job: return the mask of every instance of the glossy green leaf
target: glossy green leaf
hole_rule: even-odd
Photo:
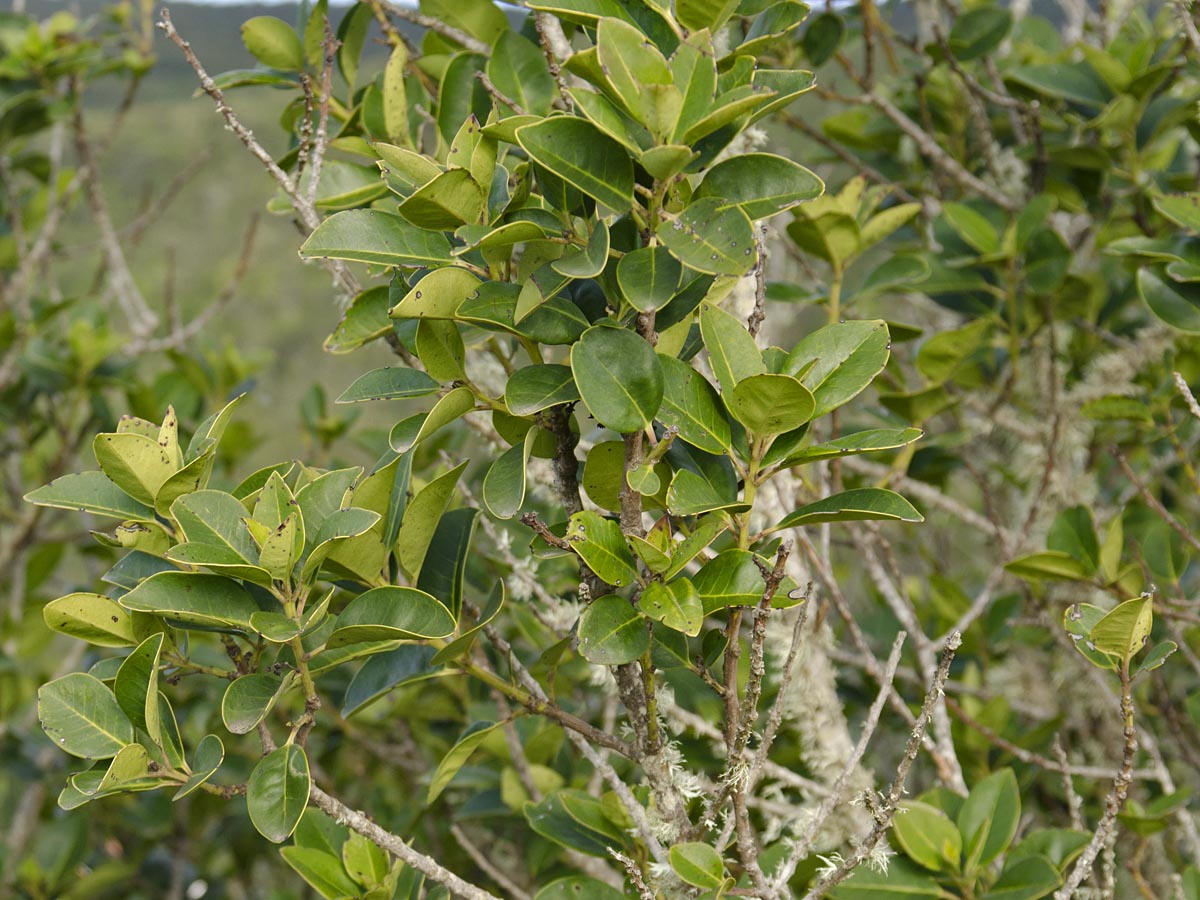
[[[114,601],[102,595],[82,592],[68,595],[50,602],[43,609],[44,620],[50,629],[98,646],[113,647],[131,646],[136,642],[132,622],[127,612]]]
[[[525,366],[519,369],[509,377],[505,390],[505,403],[512,414],[518,416],[530,416],[556,405],[577,401],[580,397],[570,366],[555,364]]]
[[[463,462],[425,485],[406,506],[396,541],[396,555],[401,568],[415,580],[421,569],[438,523],[446,510],[461,475],[467,464]]]
[[[1137,274],[1137,289],[1143,300],[1154,314],[1165,323],[1185,333],[1194,334],[1200,333],[1200,284],[1174,282],[1161,278],[1152,267],[1140,268]]]
[[[362,896],[362,889],[350,876],[339,857],[322,850],[294,845],[280,848],[280,854],[290,867],[309,885],[327,900],[348,900]]]
[[[1005,565],[1006,571],[1026,579],[1039,579],[1082,580],[1089,576],[1086,564],[1064,552],[1056,551],[1040,551],[1013,560]]]
[[[453,260],[449,241],[443,233],[418,228],[399,215],[372,209],[339,211],[323,221],[305,241],[300,250],[301,257],[307,259],[331,258],[368,263],[408,267],[449,265]]]
[[[56,745],[69,754],[87,759],[106,759],[115,756],[121,748],[134,741],[134,728],[108,687],[92,676],[81,673],[72,673],[42,685],[38,692],[38,718],[45,733]]]
[[[502,727],[503,723],[486,721],[474,723],[467,728],[439,764],[432,777],[425,801],[431,805],[449,784],[491,732]]]
[[[1090,629],[1090,638],[1096,649],[1104,653],[1108,653],[1122,660],[1128,660],[1144,647],[1149,637],[1153,622],[1152,599],[1148,594],[1119,604]]]
[[[533,160],[569,184],[613,210],[625,210],[632,204],[634,180],[632,163],[627,152],[617,142],[584,119],[565,116],[552,118],[517,129],[516,137],[520,145]]]
[[[475,296],[481,285],[479,278],[466,269],[459,266],[446,266],[429,272],[416,283],[388,313],[393,318],[429,318],[450,319],[455,318],[458,308],[467,300]],[[397,281],[393,286],[403,286]]]
[[[449,610],[436,599],[422,591],[410,588],[387,586],[367,591],[355,598],[337,618],[335,629],[325,645],[332,648],[361,642],[395,640],[417,640],[448,637],[455,630],[455,621]]]
[[[397,687],[434,677],[439,673],[440,669],[432,664],[434,649],[430,646],[409,644],[387,652],[372,655],[354,675],[346,689],[341,710],[342,717],[349,717]]]
[[[400,399],[424,396],[437,391],[440,386],[438,382],[420,370],[396,366],[372,370],[359,377],[334,401],[340,404],[353,403],[371,400]]]
[[[807,505],[789,514],[770,530],[777,530],[804,525],[838,521],[877,520],[889,520],[921,523],[925,519],[905,498],[889,490],[876,488],[862,488],[839,493]]]
[[[735,491],[725,492],[722,488],[703,476],[687,469],[679,469],[674,473],[667,495],[667,507],[675,515],[690,516],[718,510],[741,511],[749,508],[749,504],[739,500]]]
[[[400,203],[397,211],[415,227],[432,231],[451,231],[465,224],[479,224],[486,207],[486,195],[483,187],[478,184],[468,170],[460,168],[452,168],[435,176],[430,182],[420,187]]]
[[[498,456],[489,468],[482,485],[482,498],[485,506],[496,518],[509,519],[516,515],[524,504],[526,492],[528,464],[537,432],[537,428],[530,428],[522,441]]]
[[[684,269],[667,248],[660,246],[639,248],[625,253],[616,266],[616,280],[622,295],[631,306],[642,312],[648,312],[663,307],[673,298],[679,287]]]
[[[284,682],[277,676],[253,673],[244,675],[229,683],[224,693],[221,704],[221,717],[227,729],[234,734],[246,734],[255,728],[272,709],[285,687]]]
[[[813,418],[818,418],[846,403],[866,388],[886,365],[890,355],[890,338],[887,324],[882,319],[829,324],[807,336],[794,347],[784,364],[783,373],[800,377],[802,384],[812,392],[815,402]]]
[[[686,578],[680,578],[665,584],[659,581],[651,581],[644,590],[637,606],[645,615],[669,628],[691,636],[699,635],[703,623],[704,609],[702,599],[691,581]]]
[[[962,837],[954,822],[941,810],[926,803],[914,801],[904,803],[900,808],[894,822],[892,834],[905,854],[926,869],[937,872],[958,872],[962,847]]]
[[[1007,36],[1013,25],[1013,15],[1009,10],[995,6],[986,6],[967,10],[955,18],[948,39],[949,48],[959,61],[969,61],[986,55],[994,51]]]
[[[806,447],[787,455],[781,465],[785,467],[805,464],[820,460],[898,448],[912,443],[922,437],[924,433],[920,429],[907,428],[905,429],[873,429],[852,433],[839,438]]]
[[[152,507],[159,489],[180,466],[180,462],[155,439],[135,432],[97,434],[92,444],[97,462],[106,476],[122,490],[139,503]]]
[[[161,744],[162,740],[158,685],[159,663],[164,637],[161,632],[147,638],[127,656],[117,672],[113,687],[113,692],[122,710],[135,727],[145,731],[156,744]]]
[[[972,873],[992,862],[1007,849],[1016,835],[1021,813],[1021,798],[1016,778],[1011,769],[1005,769],[988,776],[974,786],[957,815],[957,826],[962,836],[963,858],[963,872]]]
[[[1152,197],[1152,202],[1156,210],[1176,224],[1193,232],[1200,232],[1200,193],[1188,193],[1164,195],[1160,194]]]
[[[170,512],[179,525],[188,543],[214,547],[229,552],[233,559],[248,564],[258,559],[259,553],[245,523],[245,507],[230,494],[220,491],[204,490],[185,495],[175,501]]]
[[[251,774],[247,784],[247,806],[253,826],[270,841],[280,843],[293,833],[307,805],[311,786],[308,761],[303,749],[296,744],[286,744],[261,759]]]
[[[652,346],[643,338],[632,331],[596,325],[587,330],[571,350],[571,367],[579,392],[589,412],[601,424],[615,431],[626,433],[641,431],[652,423],[661,403],[664,389],[662,368]]]
[[[708,353],[711,367],[723,391],[731,392],[739,382],[751,376],[766,373],[761,353],[746,328],[733,315],[708,302],[701,305],[700,325],[703,342]]]
[[[536,115],[544,115],[549,112],[558,90],[545,64],[545,59],[540,48],[536,44],[514,31],[506,29],[494,46],[487,65],[488,76],[499,91],[517,103],[523,110]]]
[[[946,894],[934,878],[903,858],[892,858],[885,873],[870,865],[862,865],[856,868],[845,881],[833,888],[828,895],[833,900],[942,900]]]
[[[121,598],[119,602],[127,610],[154,614],[185,625],[195,625],[251,631],[249,617],[260,608],[246,590],[234,581],[218,575],[185,573],[171,571],[152,576]]]
[[[999,878],[983,896],[981,900],[1037,900],[1048,896],[1063,882],[1059,872],[1049,860],[1040,856],[1031,856],[1013,862],[1002,871]]]
[[[659,421],[676,428],[680,439],[705,452],[720,455],[728,452],[731,445],[731,430],[723,412],[719,395],[706,378],[689,364],[675,358],[658,354],[664,378],[663,400],[657,414]]]
[[[566,539],[572,548],[600,579],[609,584],[619,587],[632,583],[636,580],[637,572],[633,556],[626,543],[619,523],[590,511],[583,511],[573,515],[568,524]]]
[[[794,429],[810,421],[815,409],[814,395],[797,380],[788,375],[764,373],[750,376],[738,382],[728,397],[727,405],[734,418],[743,424],[750,433],[760,436],[774,436]]]
[[[719,888],[724,882],[724,863],[719,853],[707,843],[688,842],[674,845],[670,848],[669,857],[671,868],[680,879],[690,885],[708,890]]]
[[[584,876],[567,876],[553,881],[538,891],[533,900],[624,900],[625,895],[619,891],[600,881]]]
[[[704,615],[708,615],[729,607],[754,607],[760,602],[766,585],[752,553],[742,549],[730,549],[722,552],[712,559],[707,561],[692,578],[692,582],[703,603]]]
[[[390,859],[387,853],[367,838],[353,831],[343,846],[342,860],[346,870],[356,882],[366,887],[372,887],[382,884],[390,869]]]
[[[332,333],[325,340],[323,349],[334,354],[348,353],[392,331],[392,324],[388,318],[387,311],[390,306],[389,292],[386,286],[376,286],[357,295]]]
[[[80,511],[109,518],[152,523],[156,521],[152,506],[136,501],[119,488],[101,471],[87,471],[63,476],[25,495],[24,500],[35,505]]]
[[[664,222],[657,229],[658,238],[681,263],[698,272],[719,275],[741,276],[753,267],[757,258],[753,224],[741,207],[715,197],[706,197],[695,201],[672,219]]]
[[[587,660],[598,665],[621,665],[638,659],[649,649],[650,636],[645,619],[625,598],[610,593],[592,601],[580,618],[578,629],[579,652]]]
[[[244,22],[241,28],[242,41],[248,51],[261,63],[269,68],[287,71],[303,70],[305,63],[304,52],[299,38],[294,29],[281,19],[271,16],[257,16]]]
[[[752,220],[764,219],[785,211],[799,203],[820,196],[824,189],[823,181],[808,169],[783,157],[765,153],[750,153],[729,157],[708,171],[694,195],[694,201],[708,197],[719,198],[738,207]]]
[[[585,279],[594,278],[603,272],[608,261],[610,246],[610,234],[608,226],[603,220],[598,220],[594,225],[586,246],[570,252],[556,260],[550,262],[551,269],[565,278]]]

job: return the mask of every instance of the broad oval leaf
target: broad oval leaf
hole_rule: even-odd
[[[708,197],[694,201],[673,219],[663,222],[657,229],[657,236],[678,260],[695,271],[716,275],[742,276],[753,267],[757,259],[753,224],[742,208],[720,198]]]
[[[311,779],[307,757],[303,749],[296,744],[288,744],[275,750],[258,762],[247,783],[247,806],[252,823],[258,832],[274,843],[280,843],[288,838],[295,829],[307,805],[311,786]]]
[[[625,598],[610,593],[594,600],[582,614],[578,625],[579,652],[586,660],[599,665],[621,665],[639,659],[650,647],[650,635],[645,619]]]
[[[505,390],[505,403],[512,414],[518,416],[530,416],[552,406],[577,401],[580,397],[570,366],[556,364],[526,366],[517,370],[509,377]]]
[[[354,675],[345,691],[341,711],[342,717],[349,717],[397,687],[436,676],[442,669],[432,664],[435,654],[434,648],[424,645],[407,644],[390,651],[372,655]]]
[[[115,601],[103,595],[83,592],[78,592],[52,601],[43,608],[43,616],[47,626],[53,630],[98,646],[113,647],[131,646],[136,642],[129,614]]]
[[[648,312],[665,306],[673,298],[679,287],[683,274],[683,267],[665,246],[639,248],[625,253],[616,266],[616,280],[622,295],[632,307],[642,312]]]
[[[671,868],[679,878],[688,884],[706,890],[713,890],[721,887],[724,882],[724,864],[720,854],[710,845],[700,842],[688,842],[674,845],[670,848],[669,857]]]
[[[765,373],[746,377],[736,385],[728,398],[727,405],[733,415],[752,434],[760,436],[773,436],[798,428],[812,418],[816,406],[813,394],[796,379],[788,375]]]
[[[355,598],[337,618],[334,630],[326,644],[330,649],[354,643],[393,640],[422,640],[448,637],[455,630],[455,621],[449,610],[440,602],[425,592],[411,588],[388,586],[371,589]]]
[[[749,153],[730,157],[708,171],[694,195],[694,200],[710,197],[720,198],[739,207],[752,220],[764,219],[785,211],[799,203],[820,196],[824,190],[824,182],[808,169],[783,157],[766,153]]]
[[[137,501],[124,492],[101,471],[86,471],[61,477],[25,495],[24,500],[34,505],[73,510],[90,513],[99,516],[154,524],[157,520],[151,506]]]
[[[652,346],[641,336],[629,330],[595,325],[586,331],[571,350],[571,368],[580,394],[591,415],[604,426],[622,433],[639,432],[651,424],[661,404],[664,388],[662,367]]]
[[[224,693],[221,704],[221,718],[227,729],[234,734],[246,734],[255,728],[271,710],[286,685],[284,680],[272,675],[251,673],[230,682]]]
[[[482,743],[495,729],[503,727],[503,723],[486,721],[471,723],[441,761],[434,773],[426,797],[426,804],[432,804]]]
[[[818,418],[847,402],[868,386],[883,369],[890,357],[890,338],[887,324],[882,320],[837,323],[825,326],[800,341],[789,355],[783,369],[784,374],[796,376],[803,372],[800,380],[813,394],[815,401],[814,418]]]
[[[191,764],[192,775],[178,790],[172,799],[176,801],[197,790],[217,772],[223,762],[225,753],[223,745],[219,737],[214,734],[209,734],[202,739],[196,749]]]
[[[898,812],[893,825],[893,835],[906,855],[925,868],[937,872],[958,872],[962,848],[962,836],[954,823],[942,810],[923,802],[912,801],[904,803]]]
[[[674,630],[692,636],[699,635],[704,619],[704,606],[698,591],[688,578],[679,578],[667,584],[657,581],[650,582],[642,593],[637,607],[648,617]]]
[[[572,548],[600,579],[609,584],[619,587],[633,583],[637,577],[637,571],[633,555],[629,549],[619,524],[592,511],[583,511],[573,515],[568,524],[566,539]]]
[[[84,673],[72,673],[43,685],[38,692],[38,717],[44,731],[55,744],[69,754],[87,759],[105,759],[113,757],[125,746],[134,741],[134,728],[118,703],[113,692],[98,679]]]
[[[664,378],[663,400],[657,414],[659,421],[676,428],[680,439],[703,451],[718,455],[727,454],[731,445],[731,429],[722,409],[720,397],[705,376],[683,361],[659,354],[659,359]]]
[[[1004,769],[986,777],[973,787],[957,815],[957,825],[963,840],[963,871],[970,874],[989,864],[1007,850],[1016,834],[1021,814],[1020,791],[1012,769]]]
[[[1090,639],[1097,650],[1114,655],[1119,659],[1127,660],[1140,651],[1149,638],[1153,622],[1152,599],[1148,594],[1123,602],[1108,613],[1090,629]]]
[[[753,338],[742,323],[729,313],[710,303],[703,303],[699,318],[702,338],[714,374],[723,391],[732,392],[739,382],[751,376],[767,372],[761,353]],[[794,370],[785,373],[795,375]]]

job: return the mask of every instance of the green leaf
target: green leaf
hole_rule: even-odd
[[[675,358],[658,354],[664,378],[663,400],[657,414],[660,421],[677,429],[680,439],[703,451],[722,456],[729,451],[731,444],[731,429],[723,413],[719,395],[706,378],[689,364]]]
[[[663,222],[657,229],[657,237],[681,263],[698,272],[719,275],[741,276],[753,267],[757,259],[753,224],[742,208],[721,198],[706,197],[693,202],[674,218]]]
[[[475,751],[492,732],[505,724],[486,721],[473,723],[469,726],[439,764],[432,777],[429,789],[425,800],[426,804],[432,804],[449,784]]]
[[[950,31],[948,42],[952,52],[959,61],[969,61],[986,55],[996,50],[1007,36],[1013,25],[1013,15],[1009,10],[998,7],[988,6],[968,10],[957,16]]]
[[[69,754],[87,759],[105,759],[113,757],[125,746],[134,741],[134,728],[118,703],[112,691],[92,675],[72,673],[43,685],[38,692],[38,717],[44,731],[55,744]]]
[[[540,804],[526,803],[524,812],[532,830],[558,845],[570,848],[597,857],[610,858],[609,848],[624,846],[623,835],[604,815],[599,801],[579,791],[561,790],[548,796]],[[564,799],[570,797],[573,808],[568,812]]]
[[[109,598],[99,594],[79,592],[52,601],[43,608],[44,620],[50,629],[98,646],[113,647],[132,646],[136,641],[130,616],[119,604]]]
[[[825,12],[813,18],[802,37],[801,44],[808,61],[814,66],[821,66],[831,58],[841,43],[846,30],[843,18],[832,12]]]
[[[708,171],[694,195],[694,201],[709,197],[720,198],[739,207],[752,220],[765,219],[787,210],[801,202],[820,196],[824,190],[824,182],[808,169],[783,157],[765,153],[750,153],[729,157]]]
[[[250,616],[260,608],[246,590],[235,582],[222,576],[169,571],[154,575],[120,598],[120,604],[129,611],[150,613],[184,624],[251,631]]]
[[[487,601],[479,612],[478,618],[470,629],[463,631],[453,640],[449,642],[434,655],[432,661],[433,665],[442,665],[459,658],[467,653],[484,627],[492,622],[503,607],[505,599],[504,581],[498,580],[494,584]]]
[[[609,584],[619,587],[633,583],[638,576],[634,558],[626,543],[619,523],[591,511],[582,511],[571,516],[565,536],[572,548],[600,579]]]
[[[720,510],[739,512],[749,509],[749,505],[738,498],[734,490],[725,491],[722,485],[716,484],[708,478],[687,469],[678,469],[672,478],[666,498],[667,507],[673,515],[690,516]]]
[[[887,872],[881,872],[869,865],[862,865],[855,869],[846,880],[832,889],[829,894],[831,900],[940,900],[947,895],[934,878],[903,858],[893,858],[889,864]]]
[[[323,346],[326,351],[335,354],[348,353],[390,332],[393,326],[386,313],[390,306],[389,291],[386,286],[376,286],[360,293],[354,299],[336,328],[326,339]]]
[[[1113,99],[1111,91],[1086,62],[1081,61],[1073,63],[1049,63],[1019,66],[1006,72],[1005,79],[1044,96],[1079,104],[1099,111]]]
[[[714,34],[721,28],[739,6],[737,0],[678,0],[675,4],[675,15],[681,25],[691,31],[698,31],[705,29]]]
[[[395,688],[437,676],[442,670],[433,664],[435,652],[433,648],[425,645],[408,644],[390,651],[372,655],[355,674],[346,689],[341,708],[341,715],[347,718]]]
[[[470,171],[464,168],[452,168],[437,175],[402,201],[398,208],[399,214],[418,228],[433,231],[451,231],[465,224],[480,224],[486,207],[486,195],[483,187],[476,182]]]
[[[386,265],[411,267],[449,265],[453,260],[449,241],[443,233],[418,228],[399,215],[372,209],[341,211],[324,220],[302,245],[299,253],[303,259],[330,258]]]
[[[641,431],[652,423],[661,403],[664,389],[662,368],[652,346],[641,336],[629,330],[595,325],[586,331],[571,350],[571,368],[580,394],[591,415],[601,424],[615,431],[629,433]]]
[[[560,116],[518,128],[516,135],[519,144],[534,161],[569,184],[615,211],[624,211],[632,205],[634,184],[633,166],[628,153],[619,143],[585,120],[571,116]]]
[[[171,514],[179,525],[188,543],[218,548],[228,552],[230,561],[239,561],[247,565],[258,559],[259,552],[244,522],[246,511],[242,503],[231,495],[220,491],[204,490],[181,496],[172,504]]]
[[[671,846],[669,853],[669,861],[672,869],[679,878],[690,885],[708,890],[720,888],[724,882],[724,863],[719,853],[708,844],[699,842],[687,842]]]
[[[649,649],[650,635],[644,617],[624,598],[610,593],[593,601],[580,617],[578,629],[579,652],[587,660],[598,665],[621,665],[638,659]]]
[[[34,505],[80,511],[104,517],[140,522],[153,523],[157,521],[151,506],[135,500],[119,488],[101,471],[86,471],[61,477],[25,495],[24,500]]]
[[[342,858],[346,870],[356,882],[367,888],[382,884],[390,869],[390,860],[386,852],[368,839],[357,833],[351,833],[343,847]]]
[[[497,89],[529,113],[536,115],[547,115],[556,97],[556,86],[548,70],[541,49],[531,41],[510,29],[506,29],[495,45],[487,65],[487,74]]]
[[[1200,193],[1193,192],[1184,194],[1156,195],[1151,198],[1155,209],[1176,224],[1193,232],[1200,232]]]
[[[673,132],[681,98],[673,83],[672,74],[665,58],[640,29],[620,19],[607,17],[598,22],[595,42],[597,62],[610,93],[633,118],[656,135],[665,136]],[[659,103],[665,99],[665,110]],[[663,98],[673,93],[674,99]]]
[[[732,392],[739,382],[751,376],[765,373],[766,369],[761,353],[748,331],[735,317],[711,303],[704,302],[701,306],[699,320],[703,342],[708,353],[712,369],[723,391]]]
[[[454,322],[424,317],[418,321],[415,343],[417,355],[430,376],[441,382],[459,381],[466,378],[465,364],[466,350],[458,324]]]
[[[642,593],[637,606],[643,614],[667,627],[691,636],[699,635],[703,623],[704,615],[703,601],[692,583],[688,578],[680,578],[667,584],[657,581],[650,582]]]
[[[594,223],[592,232],[586,246],[569,253],[548,263],[553,271],[566,278],[585,279],[594,278],[603,272],[607,263],[610,249],[610,230],[602,218]]]
[[[508,519],[516,515],[525,501],[529,460],[538,429],[530,428],[526,433],[523,440],[496,458],[485,476],[482,488],[482,497],[484,504],[495,518]]]
[[[1052,551],[1065,553],[1082,563],[1087,574],[1092,574],[1099,568],[1099,543],[1090,511],[1087,507],[1080,505],[1063,510],[1056,517],[1047,536],[1047,548]]]
[[[1062,879],[1057,869],[1049,860],[1041,856],[1030,856],[1009,864],[1002,872],[997,880],[981,900],[1038,900],[1051,894],[1061,883]]]
[[[470,548],[479,513],[478,509],[468,507],[449,511],[442,515],[437,524],[428,554],[416,583],[417,588],[439,599],[450,611],[456,622],[461,618],[464,576],[471,552]]]
[[[1178,650],[1178,645],[1173,641],[1161,641],[1150,649],[1137,666],[1133,673],[1135,675],[1154,670],[1162,666],[1171,655]]]
[[[122,710],[135,727],[145,731],[156,744],[162,743],[158,682],[159,661],[164,637],[161,632],[147,638],[127,656],[117,672],[113,687],[113,692]]]
[[[460,266],[449,266],[432,270],[418,281],[389,312],[391,318],[429,318],[450,319],[455,318],[459,307],[465,302],[477,295],[481,285],[478,277]],[[403,282],[395,281],[393,285],[402,288]]]
[[[639,248],[625,253],[616,266],[616,280],[622,296],[636,309],[642,312],[649,312],[665,306],[674,296],[678,289],[683,273],[682,267],[665,246]]]
[[[1007,850],[1015,836],[1020,821],[1021,807],[1020,792],[1013,770],[1004,769],[985,778],[974,786],[957,814],[957,825],[962,836],[963,856],[963,871],[969,875],[987,866]]]
[[[468,463],[464,462],[430,482],[414,496],[405,509],[396,543],[396,557],[403,571],[415,580],[421,569],[438,523],[441,519],[455,490],[458,480]]]
[[[280,843],[293,833],[307,805],[311,786],[308,761],[302,748],[294,744],[287,744],[270,753],[259,762],[251,774],[247,784],[247,806],[252,823],[259,833],[274,843]]]
[[[517,370],[509,377],[505,390],[505,403],[512,414],[518,416],[530,416],[556,405],[575,402],[580,399],[571,368],[563,365],[548,364],[526,366]]]
[[[773,436],[792,430],[808,422],[812,417],[815,407],[814,395],[796,379],[788,375],[764,373],[750,376],[738,382],[731,393],[727,405],[734,417],[745,426],[748,431],[757,436]]]
[[[299,38],[293,28],[279,18],[268,16],[258,16],[245,21],[241,27],[242,41],[248,51],[261,63],[270,68],[288,71],[298,71],[303,69],[305,65],[304,52]]]
[[[414,434],[406,425],[407,419],[397,424],[389,435],[389,443],[394,452],[403,453],[420,443],[444,427],[454,422],[475,409],[475,395],[467,386],[460,386],[443,395],[429,412],[425,414]]]
[[[702,601],[705,616],[729,607],[752,607],[758,605],[765,589],[765,582],[752,552],[740,549],[730,549],[722,552],[712,559],[707,561],[692,578],[692,582]]]
[[[125,432],[98,434],[93,441],[93,448],[97,462],[106,476],[122,490],[139,503],[152,507],[159,489],[179,468],[179,461],[156,440],[139,433]]]
[[[455,630],[455,621],[449,610],[429,594],[412,588],[385,586],[369,590],[355,598],[337,618],[335,629],[325,645],[330,649],[360,642],[396,640],[418,640],[447,637]]]
[[[925,868],[937,872],[958,872],[962,847],[962,838],[955,824],[942,810],[923,802],[905,802],[900,808],[894,822],[892,833],[900,847],[907,856]]]
[[[201,740],[193,756],[191,767],[192,774],[188,779],[176,792],[172,799],[176,801],[192,793],[211,778],[219,769],[224,759],[224,748],[219,736],[210,733]]]
[[[302,879],[327,900],[348,900],[362,896],[362,889],[348,874],[340,858],[322,850],[298,846],[280,847],[280,855]]]
[[[1143,267],[1137,273],[1137,288],[1142,299],[1157,317],[1172,327],[1189,334],[1200,334],[1200,284],[1175,282],[1163,280],[1156,272],[1156,267]]]
[[[286,683],[277,676],[253,673],[244,675],[229,683],[224,693],[221,704],[221,718],[227,729],[234,734],[246,734],[253,730],[268,714],[286,687]]]
[[[814,418],[818,418],[841,406],[864,390],[884,368],[890,356],[890,338],[887,324],[882,319],[835,323],[821,328],[804,338],[793,348],[784,365],[783,373],[800,377],[801,383],[812,392],[815,400]]]
[[[1090,576],[1084,562],[1060,551],[1041,551],[1015,559],[1005,565],[1005,570],[1022,578],[1034,580],[1046,578],[1064,580],[1084,580]]]
[[[922,437],[925,432],[915,428],[904,429],[872,429],[853,433],[825,442],[809,446],[788,454],[780,465],[785,468],[809,463],[820,460],[896,448],[908,445]]]
[[[1096,649],[1101,652],[1111,654],[1122,660],[1129,660],[1144,647],[1149,637],[1153,624],[1152,601],[1150,595],[1144,595],[1118,605],[1090,629],[1090,638]]]
[[[774,531],[797,526],[838,521],[879,520],[894,520],[918,523],[924,521],[923,517],[905,498],[891,491],[877,488],[861,488],[829,496],[794,511],[769,530]]]
[[[369,400],[400,399],[424,396],[433,393],[439,389],[439,383],[424,372],[416,369],[396,366],[372,370],[359,377],[334,401],[340,404],[356,403]]]
[[[669,581],[682,571],[685,566],[726,530],[727,526],[725,522],[715,518],[707,521],[701,520],[684,539],[675,546],[671,554],[671,565],[663,575]]]

